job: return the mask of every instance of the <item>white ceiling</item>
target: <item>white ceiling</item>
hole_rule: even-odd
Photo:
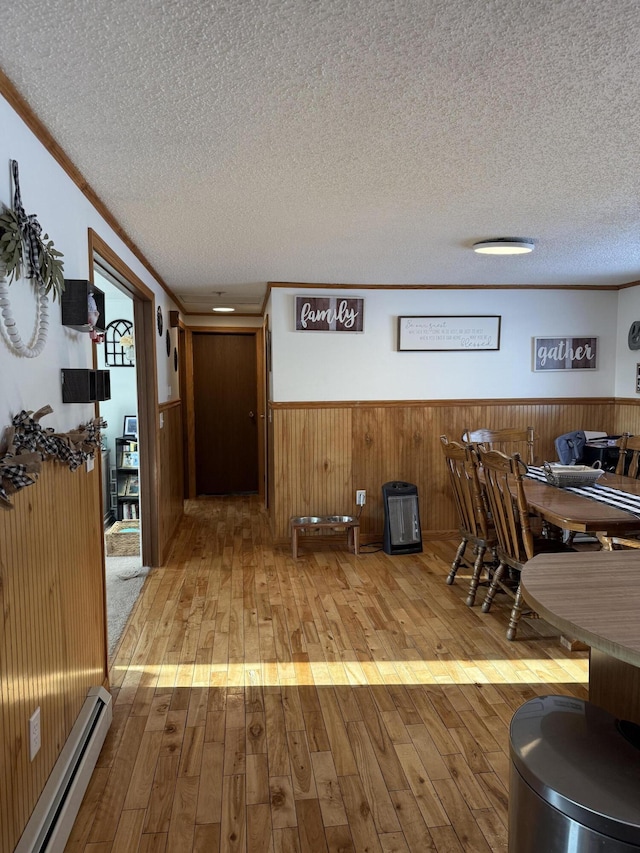
[[[640,8],[635,0],[187,0],[17,0],[1,15],[0,66],[139,248],[189,310],[209,310],[218,290],[248,312],[258,310],[267,281],[390,284],[617,284],[640,279]],[[475,255],[469,247],[475,240],[510,236],[534,238],[534,254],[500,259]]]

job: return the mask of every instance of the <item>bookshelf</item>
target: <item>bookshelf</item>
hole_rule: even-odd
[[[115,484],[116,500],[116,510],[117,520],[139,519],[139,467],[138,444],[136,440],[121,437],[115,439],[116,448]]]

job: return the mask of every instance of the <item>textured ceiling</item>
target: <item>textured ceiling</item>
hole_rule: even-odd
[[[162,0],[15,0],[0,25],[0,66],[169,287],[193,307],[208,307],[216,290],[241,300],[240,310],[256,310],[267,281],[407,284],[616,284],[640,279],[640,109],[640,17],[636,0],[277,0]],[[473,241],[502,236],[528,236],[537,242],[533,255],[497,259],[473,254]]]

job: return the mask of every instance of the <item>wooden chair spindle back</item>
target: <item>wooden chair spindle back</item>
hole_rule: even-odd
[[[499,546],[499,553],[502,551],[508,562],[516,566],[523,564],[534,555],[533,535],[530,526],[529,511],[522,479],[526,467],[517,453],[510,457],[500,451],[485,450],[481,445],[478,449],[479,460],[484,472],[485,488]]]
[[[461,528],[479,538],[487,540],[488,536],[488,524],[485,500],[478,475],[478,461],[474,450],[470,447],[466,447],[456,442],[449,442],[445,436],[440,436],[441,444],[450,478],[454,498]]]
[[[498,450],[509,456],[518,452],[527,465],[532,465],[534,461],[534,451],[535,433],[533,427],[529,426],[525,428],[485,429],[470,430],[466,429],[462,434],[462,443],[476,446],[480,445],[486,450]]]
[[[618,460],[615,471],[616,474],[625,475],[634,478],[638,478],[640,474],[640,436],[632,436],[628,434],[624,434],[617,443],[619,450]],[[626,461],[628,460],[628,467]]]

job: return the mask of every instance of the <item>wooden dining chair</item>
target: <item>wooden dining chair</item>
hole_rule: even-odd
[[[640,540],[636,539],[597,533],[596,535],[602,547],[601,550],[605,551],[609,551],[631,549],[640,549]]]
[[[640,477],[640,436],[633,436],[625,433],[618,441],[619,454],[615,472],[616,474],[625,475],[629,477],[636,478]]]
[[[535,536],[531,526],[531,516],[523,484],[523,476],[526,472],[526,467],[517,453],[510,457],[499,451],[486,450],[480,445],[478,452],[490,511],[496,531],[498,564],[482,607],[483,612],[489,612],[496,592],[501,589],[514,599],[506,635],[508,640],[515,639],[524,604],[520,584],[520,572],[526,562],[534,556],[541,553],[572,551],[570,547],[558,540]]]
[[[527,465],[532,465],[534,461],[534,451],[535,433],[533,427],[529,426],[524,428],[507,428],[495,430],[485,428],[473,430],[465,429],[462,436],[462,443],[476,446],[480,445],[486,450],[498,450],[508,455],[518,452]]]
[[[464,559],[465,552],[469,543],[473,545],[475,558],[473,564],[472,576],[466,601],[467,606],[473,606],[485,563],[486,554],[489,549],[493,557],[491,567],[495,568],[498,562],[495,555],[496,539],[495,531],[488,517],[486,499],[478,474],[478,458],[473,448],[449,440],[443,435],[440,440],[450,479],[459,522],[459,533],[461,540],[446,581],[450,586],[454,582],[457,571]]]

